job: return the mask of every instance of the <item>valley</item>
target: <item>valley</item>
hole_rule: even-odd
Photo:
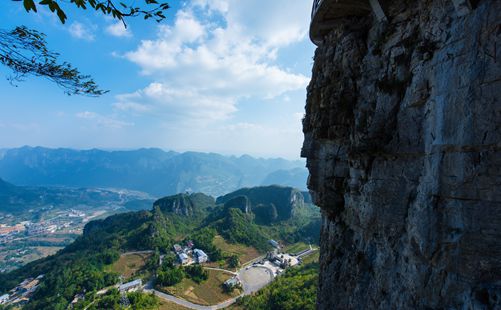
[[[99,309],[109,302],[116,301],[118,284],[138,280],[145,293],[153,292],[157,295],[168,294],[171,302],[180,300],[199,305],[229,304],[237,301],[237,297],[255,292],[298,261],[295,255],[304,250],[308,251],[309,243],[318,243],[320,215],[318,210],[300,190],[276,185],[241,189],[227,195],[216,198],[200,193],[187,193],[168,196],[154,201],[149,210],[126,212],[119,207],[110,212],[122,212],[111,216],[92,213],[80,214],[81,235],[54,255],[34,261],[7,273],[0,274],[0,291],[7,292],[24,281],[41,276],[34,289],[24,291],[22,298],[11,296],[9,303],[16,299],[26,309],[52,309],[55,305],[63,308],[71,304],[74,309]],[[154,302],[148,295],[136,295],[129,291],[129,298],[138,302]],[[281,254],[277,244],[286,245],[292,254]],[[57,218],[66,218],[68,214],[55,212]],[[57,231],[41,238],[55,238]],[[262,272],[268,273],[269,278],[263,282]],[[91,215],[97,215],[94,219],[84,223]],[[181,306],[186,306],[185,302],[177,302]],[[207,255],[202,261],[200,255]],[[84,211],[72,210],[76,213]]]
[[[0,273],[7,272],[20,267],[32,261],[54,254],[75,240],[83,231],[84,226],[90,221],[106,217],[121,212],[125,212],[131,208],[135,209],[138,201],[152,201],[150,195],[135,191],[110,189],[84,188],[16,186],[0,179]]]

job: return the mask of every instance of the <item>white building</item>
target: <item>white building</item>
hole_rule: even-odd
[[[9,299],[9,295],[7,294],[3,294],[5,295],[0,296],[0,304],[5,304],[7,303]]]
[[[239,279],[236,277],[232,277],[224,282],[224,285],[229,288],[233,288],[239,286],[241,284]]]
[[[195,249],[193,250],[194,256],[195,258],[197,263],[203,263],[208,261],[208,255],[203,251],[199,249]]]
[[[278,242],[272,239],[273,240],[269,240],[269,243],[275,248],[280,249],[280,246]]]
[[[187,254],[183,253],[179,253],[178,256],[179,261],[182,265],[186,265],[189,261],[189,258]]]
[[[124,292],[135,291],[141,288],[142,284],[142,280],[140,279],[139,279],[123,284],[119,286],[119,290],[120,292]]]

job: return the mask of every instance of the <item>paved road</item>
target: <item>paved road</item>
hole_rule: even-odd
[[[120,255],[122,256],[126,255],[139,254],[147,254],[154,253],[154,251],[152,250],[145,250],[143,251],[135,251],[125,252]]]
[[[190,309],[199,310],[211,310],[222,309],[227,307],[236,302],[239,297],[243,296],[243,294],[225,301],[219,304],[210,306],[206,306],[195,304],[185,300],[153,289],[154,290],[143,290],[146,292],[153,292],[157,296],[168,301],[172,302]]]
[[[194,310],[212,310],[223,309],[236,302],[237,299],[245,295],[251,294],[268,284],[273,280],[273,275],[268,268],[263,267],[253,267],[249,269],[242,268],[238,273],[224,269],[208,267],[203,267],[206,269],[222,271],[239,277],[243,285],[244,293],[236,297],[227,300],[216,305],[206,306],[195,304],[183,299],[153,289],[152,280],[148,281],[144,288],[144,292],[152,292],[157,296],[163,299]]]
[[[194,310],[212,310],[223,309],[235,303],[238,298],[253,293],[273,281],[273,272],[264,266],[252,267],[246,270],[244,266],[249,265],[257,261],[261,260],[266,256],[260,256],[248,262],[246,262],[238,272],[233,272],[229,270],[218,268],[208,267],[204,267],[205,269],[216,270],[238,276],[238,277],[242,283],[244,293],[236,297],[227,300],[216,305],[206,306],[195,304],[183,299],[158,291],[153,288],[153,279],[147,282],[144,287],[144,291],[147,292],[153,293],[157,296],[163,299]],[[138,254],[142,252],[134,252]]]
[[[274,277],[273,272],[274,271],[269,268],[260,265],[254,267],[241,269],[238,273],[238,277],[241,281],[245,296],[251,294],[259,290],[273,281]]]
[[[219,268],[209,267],[204,267],[204,269],[211,270],[221,271],[224,272],[235,275],[238,275],[237,272],[235,272],[228,270]]]

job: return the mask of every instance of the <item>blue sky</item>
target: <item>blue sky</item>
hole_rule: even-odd
[[[167,150],[215,152],[234,155],[249,154],[255,156],[298,159],[303,137],[301,125],[314,48],[307,35],[311,2],[304,0],[195,0],[191,1],[170,1],[172,8],[167,11],[167,19],[161,23],[134,18],[127,19],[127,30],[118,22],[91,11],[79,11],[67,8],[68,22],[63,26],[54,14],[42,10],[38,14],[26,13],[19,2],[2,1],[0,5],[1,28],[8,29],[22,24],[46,33],[49,47],[61,54],[61,59],[70,62],[86,74],[90,74],[103,89],[107,89],[111,92],[98,98],[65,95],[57,86],[41,78],[29,78],[13,87],[5,78],[11,73],[4,67],[0,67],[0,74],[4,79],[0,81],[0,148],[15,147],[25,145],[55,147],[121,149],[157,147]]]

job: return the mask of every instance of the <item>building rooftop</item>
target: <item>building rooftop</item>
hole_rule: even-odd
[[[143,285],[142,284],[142,280],[140,279],[138,279],[133,281],[120,285],[119,290],[122,291],[127,290],[134,287]]]
[[[201,256],[207,256],[207,254],[202,250],[198,249],[194,249],[194,251],[192,251],[196,254],[194,255]]]

